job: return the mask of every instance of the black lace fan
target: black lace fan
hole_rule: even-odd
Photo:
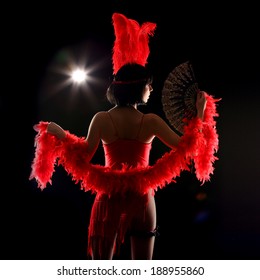
[[[188,60],[173,69],[168,76],[164,83],[162,94],[162,104],[164,113],[170,124],[175,130],[181,134],[183,134],[183,129],[185,124],[183,119],[190,119],[197,115],[196,104],[196,97],[199,90],[198,86],[191,63]]]

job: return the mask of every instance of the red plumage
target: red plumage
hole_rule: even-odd
[[[112,22],[114,27],[115,37],[112,60],[113,60],[113,69],[114,75],[124,65],[128,63],[136,63],[145,66],[150,52],[149,47],[149,36],[153,36],[156,25],[156,23],[146,22],[141,25],[136,21],[128,18],[122,14],[118,13],[114,13],[112,17]]]
[[[166,153],[151,166],[145,167],[129,167],[124,165],[122,169],[117,170],[107,167],[90,163],[87,151],[87,143],[82,137],[78,137],[68,132],[65,140],[59,140],[52,135],[46,132],[46,122],[41,122],[37,125],[38,131],[35,140],[36,146],[35,157],[33,161],[30,179],[35,178],[38,184],[41,189],[45,188],[47,183],[51,183],[51,177],[54,170],[55,164],[62,164],[67,172],[71,175],[73,180],[81,183],[82,189],[96,193],[105,193],[109,195],[116,193],[124,193],[130,190],[141,194],[145,194],[150,190],[156,191],[159,188],[163,188],[181,174],[182,170],[190,170],[190,163],[194,159],[195,167],[195,172],[198,179],[202,184],[209,179],[214,170],[213,165],[217,158],[215,155],[218,149],[218,135],[216,130],[214,117],[218,116],[216,109],[216,104],[217,100],[207,95],[207,104],[204,121],[196,117],[190,120],[184,129],[184,133],[180,141],[176,151],[171,150],[170,152]]]

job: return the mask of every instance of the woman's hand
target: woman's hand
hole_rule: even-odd
[[[203,91],[199,91],[197,94],[196,104],[197,114],[198,117],[203,120],[204,115],[204,111],[206,107],[207,100],[206,97],[206,93]]]
[[[53,122],[50,122],[47,127],[47,132],[54,135],[60,139],[61,139],[65,138],[66,134],[66,132],[57,124]]]

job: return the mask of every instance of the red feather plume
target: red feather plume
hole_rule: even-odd
[[[153,36],[156,25],[156,23],[146,22],[141,25],[136,21],[128,18],[122,14],[118,13],[114,13],[112,17],[112,21],[114,28],[115,36],[115,40],[113,48],[113,54],[112,58],[113,62],[113,73],[116,74],[119,69],[124,65],[128,63],[136,63],[145,66],[150,52],[149,47],[149,36]]]

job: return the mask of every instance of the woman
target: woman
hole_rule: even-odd
[[[58,158],[58,164],[62,164],[74,181],[80,182],[82,189],[97,194],[92,208],[88,232],[88,254],[94,259],[112,259],[123,241],[127,231],[131,234],[131,251],[132,259],[152,259],[156,232],[156,209],[154,195],[156,190],[165,186],[180,174],[182,170],[188,170],[193,159],[197,179],[203,183],[208,180],[213,172],[213,162],[217,159],[214,154],[218,148],[218,136],[216,132],[214,116],[218,116],[215,106],[216,100],[201,90],[197,95],[196,100],[197,116],[185,123],[183,136],[179,137],[167,124],[162,118],[155,114],[144,114],[138,110],[138,105],[147,103],[152,89],[152,79],[146,67],[149,50],[149,36],[153,36],[157,24],[149,22],[145,22],[141,25],[133,19],[129,19],[122,14],[114,13],[112,19],[116,36],[113,48],[113,55],[112,59],[114,79],[107,91],[107,98],[114,107],[106,112],[102,111],[94,115],[88,129],[87,137],[78,137],[63,129],[55,123],[41,122],[34,127],[38,133],[36,137],[36,151],[30,179],[35,178],[41,190],[50,182]],[[149,165],[149,156],[152,144],[155,137],[159,139],[167,146],[171,148],[169,153],[165,153],[154,165]],[[91,164],[91,160],[101,140],[105,156],[105,166]]]
[[[88,129],[88,133],[86,137],[88,160],[92,158],[100,142],[104,145],[105,165],[113,169],[121,169],[125,166],[130,167],[147,167],[149,163],[149,155],[153,140],[156,137],[173,150],[177,149],[180,138],[167,124],[161,117],[152,113],[144,114],[138,110],[138,105],[146,104],[152,91],[152,80],[145,66],[137,64],[126,64],[120,68],[107,91],[107,99],[115,106],[107,111],[98,112],[93,118]],[[156,232],[156,209],[153,189],[142,195],[135,191],[134,184],[132,190],[120,193],[97,193],[91,213],[89,229],[89,246],[88,251],[94,259],[112,259],[115,252],[123,241],[127,230],[131,235],[131,251],[132,259],[152,259]],[[196,101],[197,117],[203,120],[204,111],[206,106],[206,96],[204,92],[199,92]],[[66,131],[55,123],[51,121],[47,127],[47,132],[54,135],[60,139],[66,138]]]

